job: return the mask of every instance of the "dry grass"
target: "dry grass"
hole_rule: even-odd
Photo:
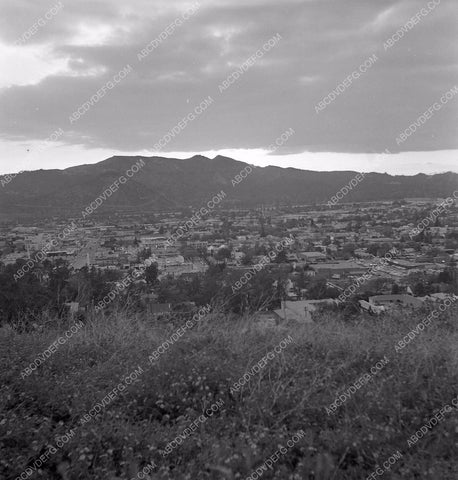
[[[152,365],[147,360],[152,351],[178,327],[120,314],[107,319],[95,318],[28,377],[21,379],[21,371],[69,326],[63,325],[38,333],[18,333],[6,328],[1,329],[2,384],[0,434],[3,453],[0,462],[0,477],[13,480],[61,435],[73,428],[76,436],[33,474],[35,478],[58,479],[129,479],[153,460],[158,466],[151,475],[151,479],[244,479],[300,429],[307,435],[262,475],[262,479],[362,479],[371,474],[378,464],[398,450],[404,455],[383,477],[387,479],[453,479],[458,468],[455,452],[458,444],[458,412],[454,410],[413,447],[408,449],[407,439],[439,409],[458,394],[458,335],[455,310],[451,309],[399,353],[394,350],[394,344],[423,319],[425,314],[391,314],[381,318],[363,317],[351,323],[345,322],[335,314],[324,315],[315,325],[289,325],[263,330],[248,320],[211,319],[187,333]],[[390,359],[389,364],[332,415],[327,415],[325,408],[384,356]],[[79,419],[139,365],[145,370],[140,377],[86,425],[79,425]],[[272,360],[237,393],[230,392],[230,387],[263,356],[289,334],[295,341]],[[201,415],[207,407],[217,400],[224,400],[224,407],[197,428],[195,432],[164,459],[161,454],[165,446]]]

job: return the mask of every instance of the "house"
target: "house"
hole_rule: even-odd
[[[366,248],[359,248],[354,250],[354,256],[358,258],[367,259],[369,259],[373,257],[373,255],[369,253],[368,253]]]
[[[28,258],[26,253],[24,252],[20,252],[22,253],[11,253],[7,254],[2,257],[2,263],[4,263],[4,265],[8,265],[16,263],[17,260],[22,259],[26,259]]]
[[[419,308],[423,305],[423,301],[416,297],[410,295],[404,294],[397,294],[393,295],[378,295],[369,297],[369,302],[372,304],[386,306],[402,306],[407,307]]]
[[[263,311],[258,311],[253,316],[253,320],[255,324],[263,329],[268,328],[272,328],[277,326],[279,322],[279,316],[275,312]]]
[[[326,261],[326,255],[321,252],[312,251],[308,252],[300,252],[299,257],[300,259],[309,263],[313,263],[322,262]]]
[[[318,310],[317,305],[335,305],[338,303],[333,299],[323,299],[321,300],[312,300],[290,301],[282,301],[282,308],[274,310],[274,311],[282,321],[293,320],[303,323],[313,323],[313,314]]]
[[[182,265],[185,263],[185,258],[181,255],[175,255],[171,254],[173,255],[165,255],[158,257],[155,256],[154,258],[157,263],[159,268],[164,268]]]
[[[378,315],[386,311],[384,306],[378,306],[372,303],[363,300],[359,300],[359,304],[362,310]]]
[[[79,302],[66,302],[68,303],[64,303],[64,306],[67,310],[70,315],[73,316],[84,310],[80,307],[80,306]]]
[[[152,251],[157,250],[166,249],[168,244],[167,243],[168,237],[160,236],[144,236],[140,237],[140,242],[143,248],[151,248]]]
[[[231,254],[232,258],[237,262],[241,262],[245,256],[245,253],[243,252],[234,250]]]
[[[60,250],[58,251],[49,251],[46,253],[47,257],[52,258],[56,258],[65,259],[70,256],[75,256],[76,254],[77,253],[73,250]]]
[[[169,303],[148,303],[147,306],[147,312],[155,319],[163,315],[167,315],[167,314],[171,313],[172,309],[171,304]]]
[[[429,300],[431,300],[435,302],[439,302],[444,301],[448,299],[452,300],[454,302],[458,298],[456,295],[447,293],[433,293],[429,295]]]
[[[314,268],[316,270],[318,275],[321,275],[327,278],[331,278],[335,275],[347,276],[350,275],[359,276],[365,273],[368,269],[368,268],[355,262],[350,260],[350,261],[331,262],[323,263],[319,265],[315,265]]]
[[[295,285],[291,278],[288,278],[285,283],[284,287],[287,298],[292,299],[297,299],[297,294],[295,289]],[[277,287],[278,282],[276,280],[273,285]]]
[[[387,262],[391,265],[407,270],[417,270],[422,269],[423,265],[419,263],[415,263],[407,260],[399,259],[387,259]]]
[[[366,243],[387,243],[391,246],[395,241],[396,240],[390,237],[382,237],[370,236],[372,237],[365,236],[360,239]]]
[[[294,253],[286,253],[286,258],[287,262],[298,262],[298,258],[296,254]]]

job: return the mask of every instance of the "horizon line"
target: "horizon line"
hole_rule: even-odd
[[[302,168],[295,166],[283,166],[270,164],[266,165],[256,165],[243,160],[219,154],[212,157],[197,153],[189,157],[181,158],[173,156],[168,156],[156,154],[149,155],[139,154],[116,154],[98,161],[90,163],[83,163],[62,168],[40,168],[32,170],[22,170],[18,172],[11,172],[0,174],[0,178],[12,175],[16,176],[23,173],[29,173],[41,171],[65,171],[70,169],[100,164],[116,157],[121,158],[164,159],[183,161],[189,161],[197,157],[200,157],[210,161],[215,161],[217,158],[226,159],[238,162],[257,168],[276,168],[297,170],[306,172],[323,173],[330,173],[343,172],[373,174],[407,177],[413,177],[419,175],[431,176],[449,174],[458,174],[458,171],[447,170],[431,173],[427,173],[420,171],[410,174],[400,174],[384,172],[370,171],[361,171],[352,169],[338,170],[316,170],[308,168]],[[361,153],[355,155],[396,155],[400,153],[391,153],[384,152],[380,153]],[[343,152],[331,152],[337,154]],[[325,153],[323,152],[314,152],[317,153]]]

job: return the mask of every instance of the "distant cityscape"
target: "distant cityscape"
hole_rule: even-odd
[[[0,261],[6,266],[21,267],[21,276],[32,272],[43,286],[50,282],[49,275],[38,267],[45,262],[52,265],[67,265],[69,277],[85,269],[111,275],[111,288],[116,288],[125,276],[133,275],[132,285],[142,287],[129,293],[142,298],[155,313],[171,311],[185,300],[196,306],[196,298],[173,294],[172,282],[199,283],[213,270],[240,277],[249,271],[253,277],[262,268],[273,286],[282,285],[280,297],[263,305],[257,312],[268,321],[291,318],[310,321],[318,304],[335,306],[356,297],[359,309],[378,314],[386,308],[418,308],[426,301],[438,301],[458,293],[456,269],[458,257],[458,210],[456,200],[442,209],[443,199],[416,199],[394,201],[325,205],[264,206],[251,209],[229,209],[217,208],[188,228],[182,228],[193,214],[192,210],[135,215],[95,216],[68,229],[68,221],[50,220],[36,224],[2,223],[0,230]],[[65,302],[80,311],[90,309],[98,299],[74,295]],[[145,263],[156,267],[154,283],[145,279]],[[286,237],[292,240],[269,258],[268,253]]]

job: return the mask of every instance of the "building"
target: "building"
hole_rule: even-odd
[[[327,258],[325,254],[321,252],[311,251],[309,252],[300,252],[299,257],[299,259],[308,262],[306,263],[310,263],[325,262]]]
[[[328,262],[313,266],[319,276],[321,275],[327,278],[333,278],[333,275],[350,276],[348,275],[359,276],[365,273],[368,269],[368,268],[353,261],[342,261],[338,262]]]
[[[419,308],[423,305],[423,301],[416,297],[410,295],[404,294],[399,294],[395,295],[380,295],[369,297],[369,301],[371,304],[385,306],[399,306],[408,307]]]
[[[150,300],[154,298],[149,298],[145,295],[144,300],[146,304],[147,313],[152,316],[153,319],[156,319],[164,315],[168,315],[172,312],[172,308],[170,303],[152,303]]]
[[[323,305],[332,306],[337,304],[336,299],[324,299],[320,300],[312,300],[290,301],[282,301],[282,308],[274,310],[274,311],[282,321],[293,320],[303,323],[313,323],[313,314],[318,310],[317,305]]]

